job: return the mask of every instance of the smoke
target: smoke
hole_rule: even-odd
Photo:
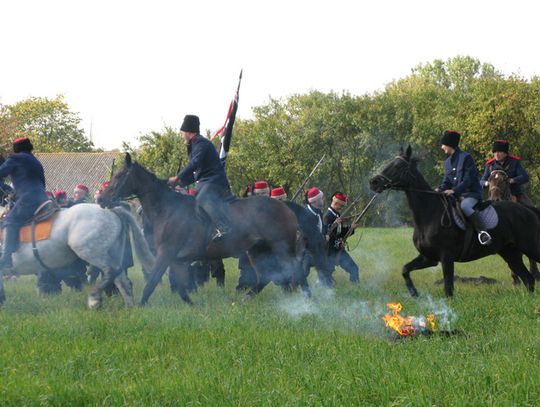
[[[300,294],[296,294],[282,298],[276,303],[277,309],[293,320],[297,321],[307,318],[312,318],[321,329],[334,330],[379,336],[383,336],[388,331],[381,317],[391,312],[386,305],[387,301],[359,300],[348,297],[336,296],[335,290],[321,287],[315,287],[312,298],[308,298]],[[444,299],[433,300],[430,295],[417,302],[417,308],[421,311],[415,317],[415,321],[423,321],[425,326],[426,320],[425,315],[434,314],[436,318],[437,329],[450,331],[457,320],[457,315],[446,303]],[[412,314],[405,308],[402,313],[405,317]]]
[[[447,330],[451,330],[458,318],[456,313],[447,305],[445,299],[439,299],[435,300],[428,294],[423,301],[425,307],[428,311],[427,312],[435,315],[438,329]]]

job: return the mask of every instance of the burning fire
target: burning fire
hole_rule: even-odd
[[[436,331],[435,315],[429,313],[426,318],[412,316],[404,317],[399,314],[402,309],[402,305],[399,303],[387,303],[388,309],[389,307],[393,314],[387,314],[383,316],[386,326],[394,330],[401,336],[412,336],[418,333],[431,332]]]

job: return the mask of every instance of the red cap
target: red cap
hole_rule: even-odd
[[[344,205],[347,203],[348,197],[344,194],[340,192],[336,192],[338,193],[335,193],[332,199],[341,204]]]
[[[255,182],[254,183],[254,188],[253,193],[256,195],[268,195],[270,191],[268,183],[265,181],[257,181]]]
[[[20,137],[18,138],[13,141],[13,144],[18,144],[22,142],[24,142],[30,139],[27,138],[29,137]]]
[[[322,198],[323,194],[318,188],[314,187],[313,187],[309,189],[307,193],[308,202],[312,203],[312,202],[318,200],[316,199]]]
[[[86,192],[87,193],[89,192],[89,188],[85,185],[81,183],[80,183],[75,186],[75,190],[81,190]]]
[[[55,190],[53,194],[54,198],[63,197],[67,197],[67,193],[63,190],[60,189],[56,190]]]
[[[277,188],[273,188],[271,192],[271,197],[275,199],[281,200],[285,200],[287,197],[287,195],[284,189],[285,188],[279,187]]]
[[[254,190],[261,189],[269,188],[268,183],[265,181],[257,181],[255,182],[254,183]]]

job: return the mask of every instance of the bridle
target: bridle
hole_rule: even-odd
[[[395,190],[417,192],[436,195],[440,197],[444,209],[443,214],[441,218],[441,226],[446,227],[450,227],[452,223],[450,212],[450,205],[449,201],[450,197],[446,196],[444,193],[437,191],[407,187],[399,186],[392,180],[388,177],[381,173],[375,175],[380,177],[387,182],[383,185],[385,189],[391,189]],[[406,159],[399,155],[394,158],[399,159],[407,164],[407,170],[401,176],[407,176],[416,179],[416,177],[411,171],[411,161]]]

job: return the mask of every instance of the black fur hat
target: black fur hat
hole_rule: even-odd
[[[461,135],[461,134],[456,131],[452,130],[447,130],[443,132],[440,142],[441,145],[446,145],[451,147],[455,149],[456,148],[458,147]]]
[[[509,151],[509,142],[506,140],[495,140],[492,147],[492,152],[503,152],[508,153]]]
[[[14,153],[25,152],[30,152],[33,150],[33,146],[29,138],[25,137],[20,137],[22,138],[17,138],[13,143],[13,151]]]
[[[192,115],[186,115],[183,122],[181,127],[181,131],[182,131],[193,133],[197,133],[197,135],[200,131],[199,126],[200,128],[200,122],[198,116]]]

